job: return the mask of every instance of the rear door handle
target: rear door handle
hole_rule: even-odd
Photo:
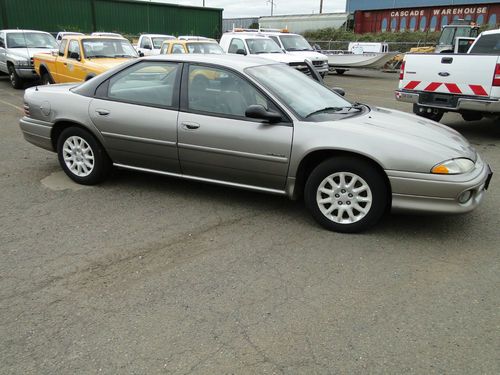
[[[182,128],[183,128],[187,130],[195,130],[199,128],[200,126],[200,124],[192,122],[184,122],[181,124]]]
[[[96,113],[100,115],[101,116],[108,116],[110,113],[110,111],[105,109],[96,109]]]

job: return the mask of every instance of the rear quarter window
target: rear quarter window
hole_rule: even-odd
[[[481,54],[496,55],[500,55],[500,33],[495,34],[491,34],[480,37],[476,43],[472,48],[470,52],[472,54]]]

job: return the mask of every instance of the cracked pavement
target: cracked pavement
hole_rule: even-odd
[[[495,175],[483,205],[471,214],[460,216],[388,216],[375,229],[360,235],[343,235],[324,231],[310,217],[301,202],[291,202],[285,198],[121,170],[101,186],[79,189],[64,181],[55,155],[24,142],[18,127],[22,104],[22,92],[11,89],[5,76],[0,77],[0,260],[0,374],[364,374],[500,374],[499,263],[500,200],[498,179]],[[327,77],[329,84],[344,87],[351,99],[408,111],[411,107],[392,98],[398,75],[359,71]],[[449,113],[442,121],[463,133],[491,165],[494,171],[500,171],[500,124],[488,119],[469,124]]]

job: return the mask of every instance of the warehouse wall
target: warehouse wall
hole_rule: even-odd
[[[442,6],[463,5],[467,5],[487,3],[493,4],[500,3],[500,0],[492,0],[488,1],[482,0],[346,0],[346,12],[352,13],[358,10],[392,9],[429,6]]]
[[[179,6],[174,4],[166,4],[150,2],[140,2],[128,0],[45,0],[41,1],[25,0],[0,0],[0,28],[20,28],[35,29],[53,32],[63,30],[76,30],[84,32],[101,31],[113,31],[131,35],[135,35],[146,32],[179,35],[201,35],[215,38],[220,37],[222,30],[222,9]]]

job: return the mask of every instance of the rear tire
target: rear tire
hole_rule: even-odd
[[[316,221],[328,230],[346,233],[352,233],[364,231],[379,222],[386,211],[388,203],[388,191],[384,177],[373,165],[366,161],[352,157],[341,156],[328,159],[319,164],[310,174],[305,185],[304,198],[306,206]]]
[[[19,77],[13,65],[9,65],[8,68],[9,73],[9,77],[11,85],[14,89],[22,89],[24,85],[24,84],[23,80]]]
[[[426,107],[418,105],[419,104],[414,104],[413,107],[413,112],[417,115],[434,121],[439,122],[442,118],[444,114],[444,111],[440,109],[436,108]]]
[[[50,75],[47,71],[45,71],[42,73],[41,80],[41,84],[44,85],[50,85],[54,83]]]
[[[335,69],[335,70],[338,75],[342,75],[347,71],[344,69]]]
[[[74,181],[80,184],[87,185],[92,185],[97,184],[105,180],[111,171],[112,163],[109,157],[104,149],[91,133],[83,129],[76,127],[71,127],[62,131],[57,143],[57,150],[59,162],[66,174]]]

